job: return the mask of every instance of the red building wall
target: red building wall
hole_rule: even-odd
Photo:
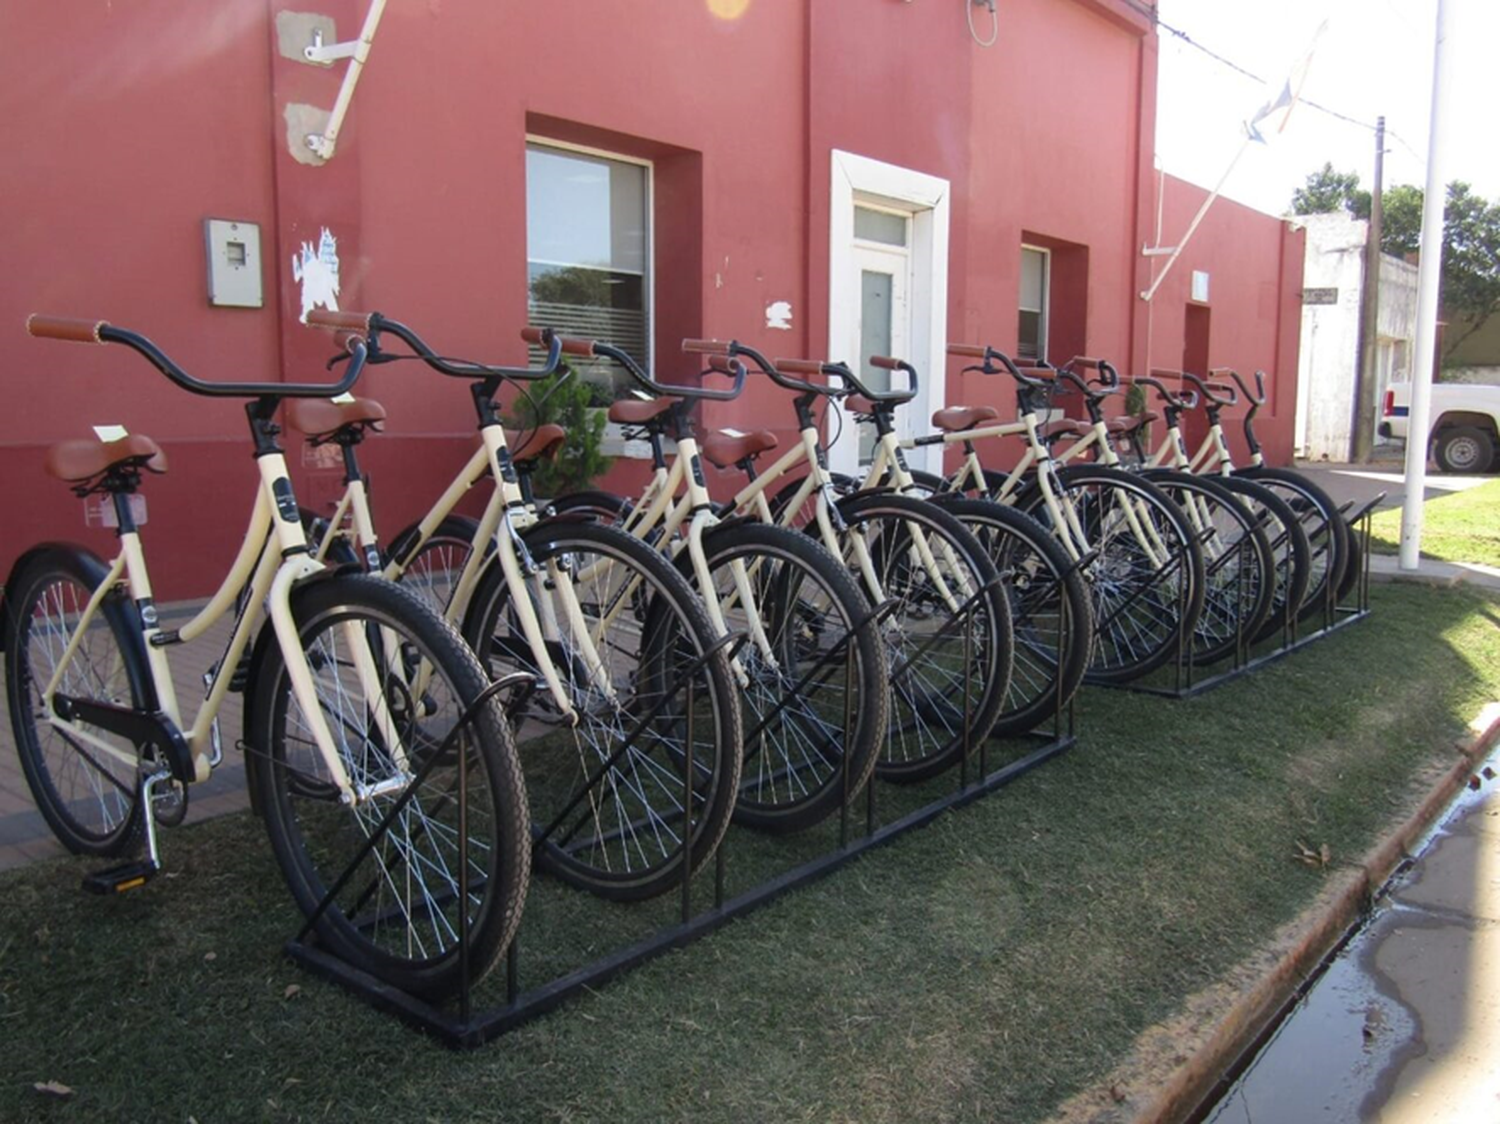
[[[1211,361],[1272,371],[1279,383],[1268,448],[1289,451],[1300,247],[1274,220],[1221,201],[1153,304],[1140,301],[1152,265],[1138,253],[1152,231],[1156,42],[1148,21],[1123,0],[999,1],[1000,37],[990,50],[973,42],[957,6],[874,0],[654,0],[598,0],[587,6],[472,0],[389,4],[332,162],[309,167],[288,152],[287,106],[332,106],[344,67],[312,68],[277,51],[277,14],[316,8],[352,38],[366,13],[365,0],[76,3],[18,6],[0,40],[0,197],[8,202],[0,308],[8,409],[0,412],[0,471],[11,485],[0,500],[0,570],[38,538],[84,539],[107,552],[104,534],[85,530],[76,500],[39,470],[45,446],[108,422],[151,434],[167,447],[173,471],[147,485],[153,515],[146,531],[159,597],[195,596],[233,552],[255,485],[239,407],[186,396],[123,351],[30,340],[20,330],[27,312],[99,317],[146,332],[202,377],[308,380],[320,376],[330,339],[301,325],[291,259],[326,226],[338,237],[342,308],[375,308],[412,324],[448,353],[518,363],[527,305],[524,141],[529,133],[650,159],[655,163],[655,358],[663,378],[691,374],[676,346],[683,336],[739,337],[777,354],[819,354],[828,336],[830,153],[837,148],[946,178],[952,187],[948,309],[950,338],[1015,346],[1020,243],[1039,239],[1072,264],[1054,295],[1053,346],[1115,358],[1124,371],[1171,365],[1191,268],[1213,272]],[[388,406],[388,432],[364,446],[386,535],[425,509],[467,454],[473,415],[462,386],[400,364],[370,372],[360,390]],[[262,228],[266,306],[256,311],[208,306],[201,221],[208,216],[253,221]],[[711,408],[709,421],[790,431],[790,412],[776,389],[754,384],[741,401]],[[947,398],[1011,404],[1011,390],[949,374]],[[309,465],[298,468],[298,492],[314,503],[331,494],[337,477]],[[1197,191],[1169,180],[1166,229],[1173,230]],[[784,299],[794,308],[790,333],[765,329],[765,306]],[[622,463],[614,478],[627,484],[641,468]]]

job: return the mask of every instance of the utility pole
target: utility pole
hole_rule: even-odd
[[[1356,369],[1356,390],[1351,454],[1355,463],[1368,463],[1372,455],[1375,420],[1377,408],[1378,328],[1382,233],[1383,159],[1385,147],[1385,119],[1384,115],[1377,117],[1374,177],[1367,237],[1361,311],[1360,353]]]
[[[1434,71],[1427,172],[1418,271],[1418,303],[1405,466],[1405,493],[1403,501],[1399,563],[1401,571],[1416,571],[1419,566],[1430,422],[1430,401],[1436,337],[1439,282],[1443,248],[1448,103],[1452,85],[1444,49],[1453,34],[1452,0],[1438,0],[1434,57]]]

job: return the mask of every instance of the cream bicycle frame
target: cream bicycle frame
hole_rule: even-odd
[[[195,782],[206,781],[215,763],[210,734],[235,670],[253,634],[261,603],[265,603],[294,694],[326,766],[346,802],[357,804],[388,791],[402,789],[410,779],[396,724],[384,702],[384,687],[359,623],[341,625],[349,641],[366,699],[373,700],[374,714],[401,773],[371,785],[352,785],[319,704],[316,684],[289,605],[292,586],[326,568],[308,554],[301,522],[279,518],[275,485],[288,479],[284,456],[276,452],[257,457],[262,480],[241,548],[226,578],[207,604],[168,641],[159,640],[165,632],[153,618],[143,630],[144,647],[160,710],[181,730],[182,714],[174,688],[167,648],[170,643],[193,641],[234,608],[242,589],[247,598],[205,699],[184,737],[193,758]],[[151,603],[151,587],[139,534],[131,529],[120,534],[120,550],[86,606],[43,693],[49,723],[69,736],[134,768],[138,759],[54,712],[52,704],[62,676],[106,596],[123,581],[137,603]]]
[[[560,634],[558,614],[560,608],[594,684],[606,698],[616,694],[598,650],[598,638],[591,634],[571,578],[555,565],[546,574],[551,596],[538,596],[542,614],[537,614],[528,585],[539,570],[526,553],[519,534],[537,521],[537,516],[526,503],[511,468],[502,426],[495,424],[480,428],[482,443],[418,525],[418,536],[406,557],[414,557],[473,486],[490,474],[496,482],[443,616],[456,627],[461,626],[488,560],[484,546],[493,541],[518,621],[541,676],[560,711],[574,722],[578,718],[547,648],[547,640]],[[404,571],[403,562],[393,559],[380,569],[376,535],[363,480],[350,479],[329,523],[332,529],[319,546],[318,555],[323,557],[338,529],[348,521],[371,569],[389,580],[398,580]]]
[[[808,500],[816,495],[814,516],[823,545],[836,557],[845,557],[845,543],[841,541],[835,523],[837,518],[832,477],[821,448],[819,432],[815,426],[799,430],[799,443],[791,448],[771,466],[737,493],[733,500],[734,510],[755,513],[763,522],[776,523],[766,496],[767,489],[799,464],[805,462],[810,466],[810,471],[785,508],[781,525],[787,525]],[[909,529],[918,562],[929,575],[950,610],[956,610],[974,591],[965,589],[961,596],[950,590],[925,535],[918,526]],[[885,600],[884,591],[863,535],[846,536],[848,553],[861,577],[870,602],[877,605]],[[950,557],[950,574],[962,574],[962,568]]]

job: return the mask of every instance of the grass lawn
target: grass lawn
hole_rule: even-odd
[[[1500,478],[1467,490],[1431,498],[1425,503],[1421,544],[1423,556],[1451,562],[1474,563],[1500,568]],[[1378,553],[1393,554],[1398,552],[1400,540],[1401,508],[1393,508],[1374,513],[1372,524],[1372,549]]]
[[[242,814],[166,835],[167,874],[140,892],[102,901],[77,890],[88,861],[60,860],[0,876],[0,1120],[716,1121],[1036,1121],[1110,1071],[1142,1032],[1240,961],[1315,897],[1328,872],[1297,861],[1299,846],[1331,848],[1333,870],[1368,849],[1453,757],[1453,741],[1484,703],[1500,697],[1500,605],[1470,590],[1386,584],[1375,588],[1371,618],[1253,676],[1186,703],[1090,689],[1079,707],[1080,746],[1001,791],[778,903],[473,1053],[455,1055],[294,968],[278,950],[297,923],[256,821]],[[539,883],[522,933],[533,961],[590,933],[593,905]],[[636,926],[650,911],[615,907],[603,915]],[[60,1101],[32,1089],[51,1080],[74,1090]]]

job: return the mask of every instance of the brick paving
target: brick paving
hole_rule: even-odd
[[[0,870],[68,853],[56,840],[36,808],[17,757],[9,714],[0,726]],[[243,759],[235,744],[241,736],[241,697],[232,693],[227,696],[219,714],[225,757],[208,781],[191,788],[188,823],[248,807]],[[176,692],[185,722],[190,724],[204,698],[203,675],[225,649],[233,623],[232,614],[220,619],[205,635],[192,642],[169,649]],[[169,605],[162,609],[162,621],[169,626],[179,626],[201,607],[202,602]],[[171,836],[169,831],[162,834],[162,849],[170,852]]]

